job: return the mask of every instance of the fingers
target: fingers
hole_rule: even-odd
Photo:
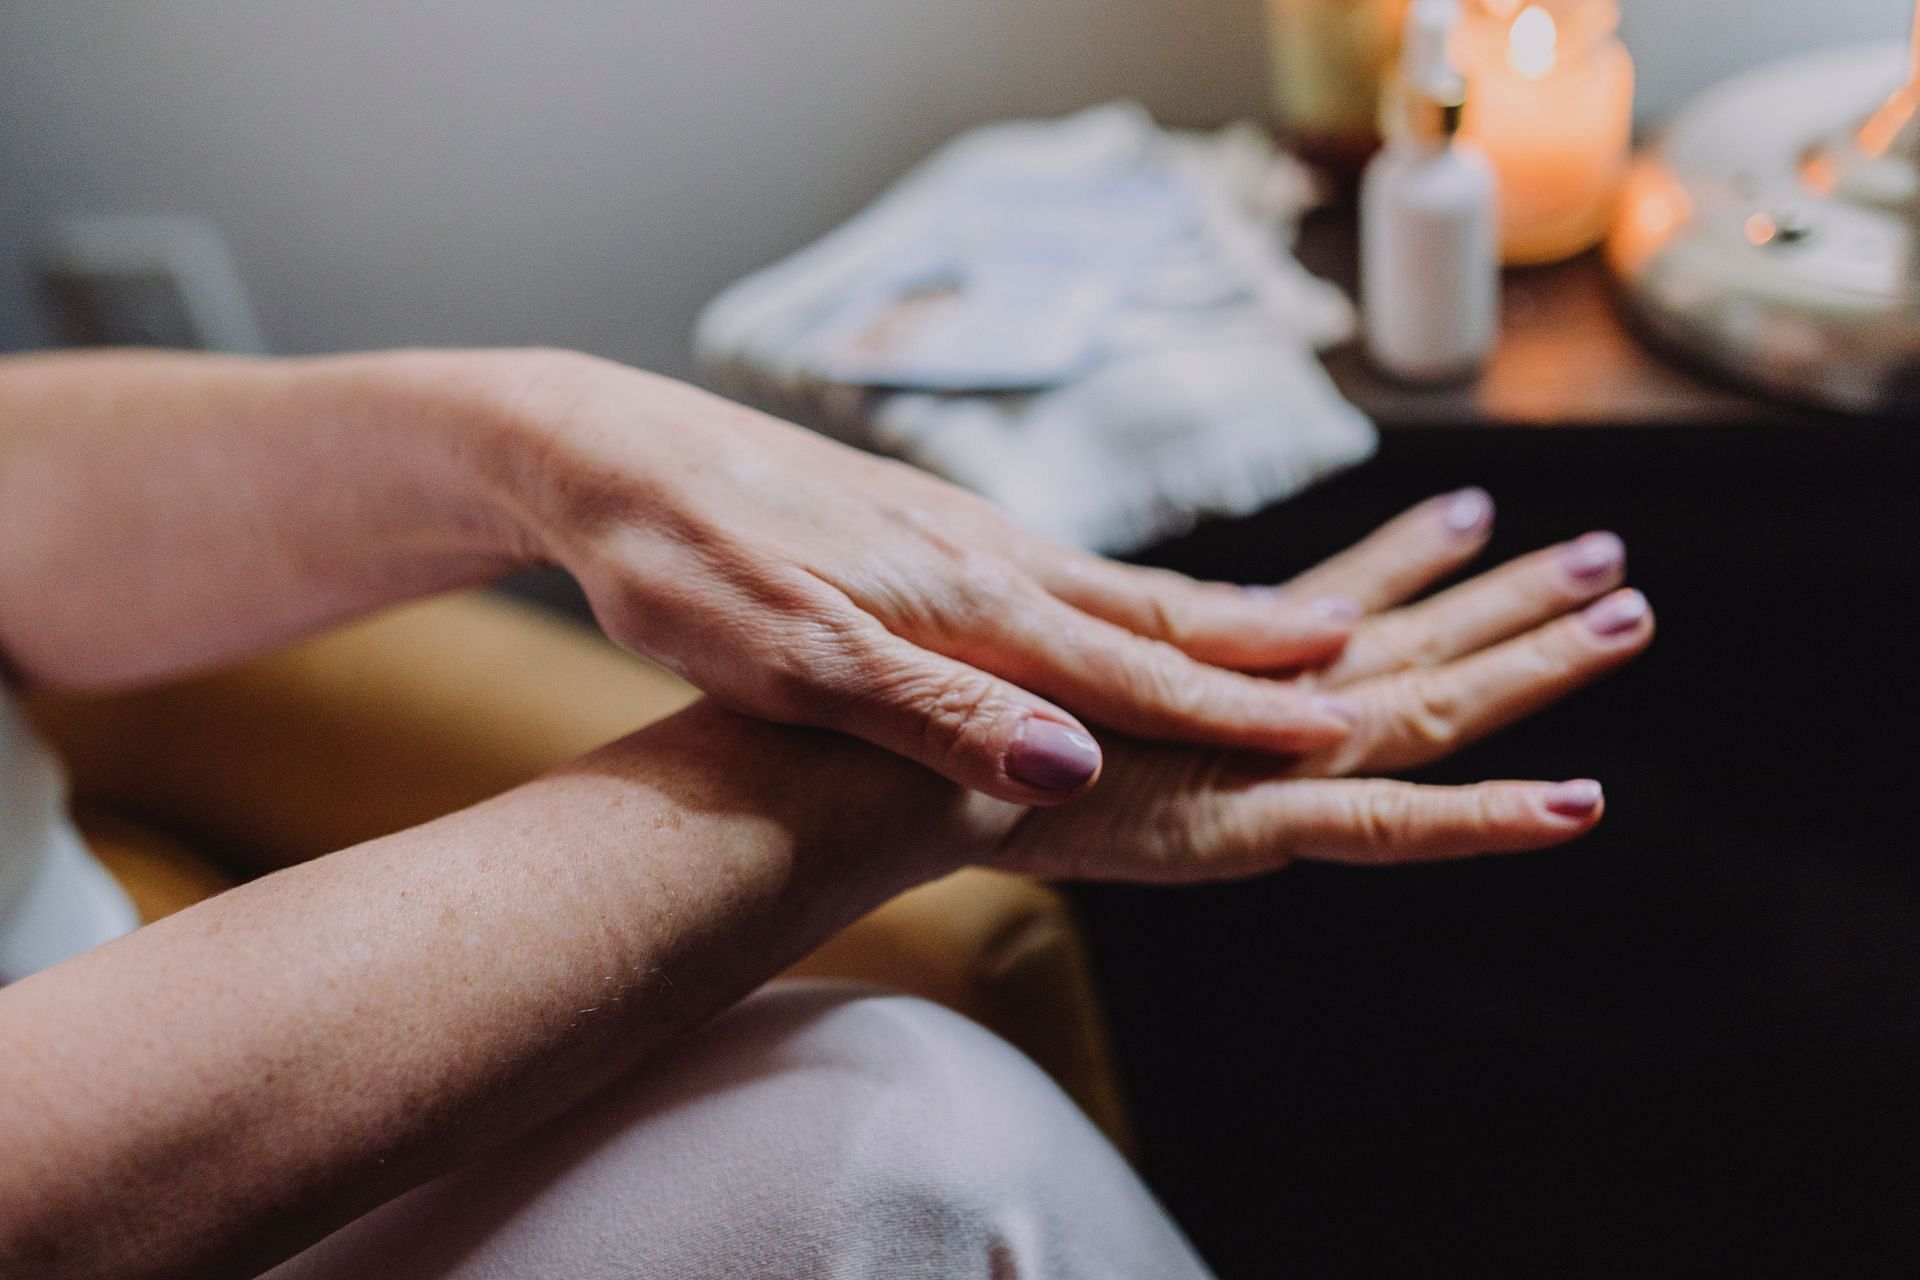
[[[1197,661],[1240,670],[1273,670],[1319,664],[1339,653],[1364,611],[1357,600],[1338,596],[1310,597],[1291,592],[1198,582],[1173,572],[1125,565],[1081,553],[1061,553],[1049,552],[1031,561],[1031,573],[1057,598],[1085,612],[1141,636],[1172,645]]]
[[[1339,697],[1318,694],[1295,683],[1256,678],[1200,663],[1167,643],[1149,640],[1044,596],[979,622],[987,631],[955,656],[1068,706],[1098,724],[1140,738],[1300,755],[1327,748],[1349,734],[1355,712]]]
[[[1621,585],[1626,571],[1626,547],[1615,534],[1600,532],[1517,559],[1428,600],[1372,618],[1361,628],[1322,679],[1329,688],[1412,667],[1427,667],[1449,662],[1547,622]]]
[[[1351,737],[1322,756],[1301,763],[1301,774],[1327,776],[1402,770],[1430,763],[1537,711],[1638,656],[1654,638],[1654,618],[1645,597],[1629,589],[1607,596],[1584,611],[1444,667],[1414,669],[1352,686],[1342,692],[1360,709],[1360,724]]]
[[[1585,780],[1557,784],[1501,782],[1458,788],[1426,787],[1392,781],[1372,780],[1279,783],[1247,798],[1256,812],[1255,825],[1283,843],[1292,859],[1373,866],[1452,860],[1488,854],[1532,851],[1561,845],[1592,831],[1604,814],[1604,793],[1599,783]]]
[[[1395,519],[1352,548],[1296,578],[1289,586],[1290,593],[1304,597],[1342,595],[1356,598],[1372,613],[1404,602],[1466,565],[1483,549],[1493,529],[1494,505],[1485,491],[1473,487],[1427,501]]]
[[[1097,743],[1076,719],[1010,683],[897,638],[875,626],[845,643],[837,667],[815,668],[796,678],[797,688],[782,700],[788,713],[779,718],[843,731],[920,763],[963,786],[1009,802],[1031,806],[1057,805],[1086,791],[1099,776],[1103,756]]]
[[[1271,873],[1299,860],[1374,866],[1427,862],[1544,849],[1565,843],[1592,831],[1604,814],[1601,785],[1587,780],[1565,783],[1498,782],[1466,787],[1432,787],[1385,780],[1283,780],[1242,774],[1229,764],[1203,770],[1162,750],[1122,744],[1115,749],[1116,777],[1093,796],[1075,805],[1026,816],[994,861],[1006,869],[1059,878],[1162,884],[1215,882]]]

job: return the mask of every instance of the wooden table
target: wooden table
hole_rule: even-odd
[[[1570,426],[1601,427],[1747,425],[1805,420],[1808,414],[1689,372],[1650,350],[1628,327],[1598,252],[1564,264],[1509,272],[1504,289],[1501,342],[1485,375],[1474,383],[1440,390],[1406,388],[1373,372],[1357,344],[1332,353],[1327,363],[1341,391],[1390,430],[1436,426],[1511,427]],[[1345,213],[1323,213],[1308,220],[1298,252],[1307,268],[1356,294],[1358,270],[1354,223]]]

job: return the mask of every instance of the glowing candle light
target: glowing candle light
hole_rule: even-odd
[[[1464,133],[1484,146],[1502,180],[1503,255],[1510,264],[1558,261],[1596,245],[1606,233],[1629,162],[1634,75],[1631,59],[1617,36],[1618,10],[1615,0],[1478,0],[1461,42],[1461,59],[1471,82]]]

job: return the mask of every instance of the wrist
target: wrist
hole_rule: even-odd
[[[708,699],[612,748],[615,753],[639,752],[654,777],[669,772],[681,778],[682,799],[699,812],[735,814],[776,829],[791,843],[797,863],[820,869],[857,900],[848,904],[857,916],[908,889],[994,858],[1028,810],[963,789],[918,765],[853,738],[831,732],[772,724],[736,714]]]
[[[412,350],[325,358],[293,364],[294,395],[304,403],[332,404],[334,421],[368,477],[367,490],[385,493],[411,516],[406,532],[426,553],[488,566],[496,575],[546,559],[529,492],[542,453],[534,416],[525,408],[550,353],[515,350]]]

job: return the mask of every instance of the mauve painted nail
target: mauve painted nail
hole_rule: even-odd
[[[1545,791],[1544,804],[1549,811],[1560,816],[1577,819],[1591,816],[1602,804],[1604,797],[1603,784],[1593,780],[1577,780],[1554,785]]]
[[[1584,536],[1566,546],[1562,553],[1562,561],[1566,570],[1574,579],[1583,583],[1592,583],[1612,578],[1625,566],[1626,548],[1624,542],[1616,535],[1609,532],[1596,532]]]
[[[1596,634],[1605,638],[1615,638],[1634,632],[1650,614],[1650,607],[1645,597],[1638,591],[1628,590],[1610,595],[1590,606],[1582,615],[1585,624]]]
[[[1460,535],[1478,532],[1491,522],[1494,512],[1492,497],[1484,490],[1476,487],[1458,491],[1444,499],[1441,518],[1449,530]]]
[[[1008,750],[1005,761],[1006,774],[1014,780],[1043,791],[1064,793],[1078,790],[1094,777],[1100,768],[1101,754],[1098,745],[1086,733],[1056,722],[1035,718],[1027,721]]]

